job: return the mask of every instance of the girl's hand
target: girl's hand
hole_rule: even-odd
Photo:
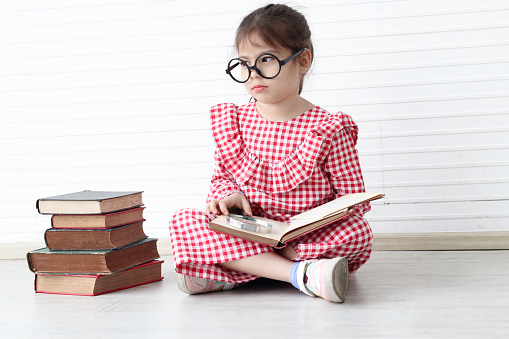
[[[252,216],[252,213],[249,201],[247,200],[245,196],[239,193],[234,193],[221,200],[212,200],[206,204],[206,213],[211,213],[215,215],[222,215],[220,214],[228,215],[230,210],[237,208],[240,209],[249,216]]]

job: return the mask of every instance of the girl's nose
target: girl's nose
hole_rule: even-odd
[[[250,79],[252,80],[260,77],[260,76],[256,70],[254,69],[252,69],[250,75]]]

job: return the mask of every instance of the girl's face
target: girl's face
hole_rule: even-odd
[[[309,67],[302,66],[299,61],[301,56],[299,55],[283,66],[282,66],[279,74],[276,78],[268,79],[262,77],[253,69],[248,80],[244,85],[249,94],[260,103],[267,104],[277,104],[289,100],[294,99],[299,96],[299,88],[300,80]],[[239,58],[247,62],[248,66],[253,66],[257,58],[261,55],[267,53],[275,55],[279,60],[283,60],[291,56],[293,52],[287,49],[279,48],[275,48],[266,44],[259,36],[255,35],[250,39],[246,39],[239,47]],[[264,58],[258,60],[258,65],[263,68]],[[266,60],[272,63],[277,61]]]

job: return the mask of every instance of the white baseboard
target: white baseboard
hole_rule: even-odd
[[[404,251],[427,250],[509,250],[509,231],[487,231],[485,232],[441,232],[419,233],[396,233],[374,234],[373,251]],[[27,252],[38,248],[45,247],[44,243],[0,243],[0,259],[25,259]],[[158,239],[158,248],[160,256],[171,255],[171,244],[169,239]]]
[[[509,249],[509,231],[481,231],[477,232],[441,232],[419,233],[396,233],[374,234],[373,250],[378,251],[398,251],[421,250],[505,250]]]

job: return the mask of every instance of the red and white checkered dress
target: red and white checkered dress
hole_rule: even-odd
[[[232,104],[220,104],[211,108],[212,133],[217,145],[215,156],[215,166],[207,201],[224,198],[236,191],[241,191],[251,203],[253,214],[282,221],[345,194],[365,191],[356,148],[358,128],[350,117],[341,113],[331,114],[318,106],[292,120],[284,122],[268,121],[258,114],[254,102],[240,107]],[[170,224],[172,248],[177,272],[193,276],[235,283],[245,282],[256,279],[256,276],[225,269],[215,264],[239,259],[275,250],[271,247],[209,230],[206,224],[215,217],[195,209],[182,209],[175,214]],[[368,203],[356,207],[349,217],[296,239],[289,243],[298,253],[295,261],[317,258],[347,257],[351,274],[355,272],[370,256],[372,244],[372,233],[369,225],[362,215],[370,209]]]

